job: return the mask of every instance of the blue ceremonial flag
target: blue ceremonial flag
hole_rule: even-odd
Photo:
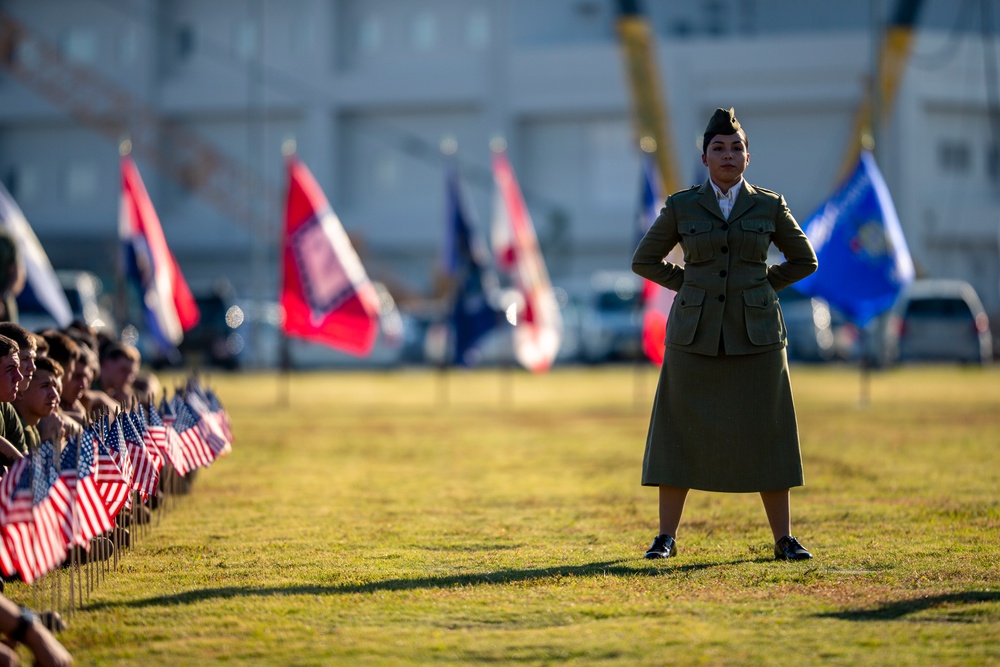
[[[443,255],[445,272],[454,278],[456,289],[450,315],[450,321],[453,337],[455,363],[465,366],[474,365],[476,361],[475,346],[482,337],[498,325],[498,311],[492,304],[492,297],[496,289],[495,278],[487,269],[488,252],[473,232],[473,227],[465,208],[456,165],[450,163],[446,168],[446,220],[445,249]]]
[[[871,153],[863,150],[855,170],[842,186],[805,221],[803,228],[817,253],[819,268],[815,273],[795,285],[796,289],[805,294],[824,298],[860,327],[866,326],[872,319],[890,308],[903,288],[915,278],[914,267],[890,193]]]

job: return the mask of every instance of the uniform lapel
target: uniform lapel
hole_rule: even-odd
[[[725,222],[725,217],[722,212],[720,207],[714,190],[709,180],[706,180],[699,190],[699,202],[706,210]]]
[[[733,206],[729,216],[729,221],[732,222],[747,211],[754,206],[754,197],[757,193],[754,187],[744,180]],[[708,187],[711,191],[711,186]]]

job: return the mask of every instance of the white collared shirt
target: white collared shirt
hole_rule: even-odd
[[[727,220],[741,188],[744,180],[742,176],[739,181],[729,189],[727,193],[722,193],[721,189],[710,179],[709,180],[716,195],[718,203],[725,219]]]

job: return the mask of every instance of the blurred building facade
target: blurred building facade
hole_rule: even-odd
[[[451,138],[482,232],[491,213],[490,138],[504,136],[555,281],[601,269],[627,269],[636,238],[634,228],[640,174],[612,0],[2,0],[0,10],[21,29],[0,70],[0,174],[58,267],[88,269],[113,280],[119,185],[118,138],[143,136],[156,150],[134,153],[181,269],[196,287],[225,275],[242,295],[274,298],[284,191],[282,144],[291,139],[325,191],[372,275],[401,295],[429,291],[443,242],[444,190],[440,143]],[[749,181],[782,192],[801,221],[836,187],[858,107],[870,83],[881,24],[893,9],[891,0],[845,0],[834,4],[780,0],[701,0],[681,3],[647,0],[683,184],[701,182],[700,132],[715,106],[734,106],[750,137]],[[1000,322],[1000,99],[997,89],[999,1],[995,0],[926,0],[917,38],[893,108],[878,130],[876,154],[896,203],[919,272],[926,276],[962,278],[973,282],[996,323]],[[163,167],[178,150],[177,130],[211,145],[234,169],[252,172],[256,180],[229,183],[223,197],[199,190],[200,173]],[[72,74],[45,88],[36,74],[16,76],[15,64],[38,64],[44,46],[72,65]]]

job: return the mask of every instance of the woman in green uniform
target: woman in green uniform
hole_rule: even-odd
[[[750,159],[747,137],[732,109],[717,109],[704,133],[702,160],[710,175],[704,184],[672,194],[633,255],[632,271],[677,293],[667,322],[665,354],[651,416],[643,465],[642,484],[659,487],[659,532],[645,557],[666,558],[676,555],[676,532],[689,489],[723,492],[760,492],[774,540],[777,559],[802,560],[812,556],[790,533],[789,488],[803,484],[798,434],[785,350],[786,332],[776,292],[817,270],[816,253],[779,194],[751,185],[742,178]],[[684,265],[671,263],[664,258],[678,242],[684,252]],[[784,255],[785,261],[768,266],[768,249],[772,244]]]

